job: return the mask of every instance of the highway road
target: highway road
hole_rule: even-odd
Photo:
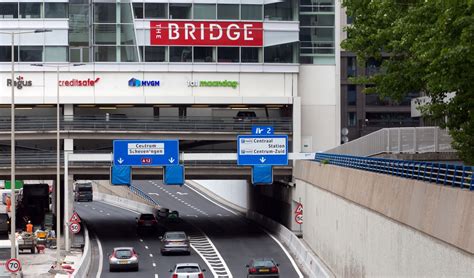
[[[136,234],[135,218],[138,213],[101,202],[83,203],[75,203],[75,209],[86,222],[90,230],[99,240],[102,251],[102,267],[99,267],[100,257],[97,250],[90,277],[96,277],[96,272],[101,271],[101,277],[170,277],[169,270],[174,264],[184,262],[196,262],[206,269],[206,277],[246,277],[246,265],[251,258],[264,257],[270,257],[280,264],[280,277],[289,278],[303,277],[292,260],[279,242],[257,226],[240,215],[217,203],[189,187],[165,186],[159,181],[138,181],[133,184],[154,199],[163,207],[179,211],[183,221],[179,223],[166,225],[166,230],[185,230],[191,237],[191,242],[193,249],[190,256],[183,255],[163,256],[159,253],[160,242],[157,233],[141,236]],[[119,246],[131,246],[137,249],[140,255],[140,269],[138,273],[125,272],[121,273],[110,273],[108,267],[107,253],[111,253],[112,248]]]

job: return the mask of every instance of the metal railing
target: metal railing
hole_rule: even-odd
[[[150,202],[156,206],[158,206],[158,202],[157,202],[147,194],[137,187],[131,185],[128,187],[131,192],[135,194],[149,202]]]
[[[391,175],[407,178],[426,181],[432,183],[447,185],[464,189],[474,190],[474,179],[473,175],[474,171],[474,166],[457,165],[428,162],[398,160],[379,158],[361,157],[348,155],[321,153],[317,153],[315,160],[324,164],[329,164]]]
[[[325,151],[325,153],[342,154],[361,156],[370,156],[382,153],[415,153],[438,152],[456,152],[451,146],[452,139],[446,130],[436,127],[409,127],[405,128],[385,128],[339,146]]]
[[[216,132],[220,131],[227,132],[250,132],[253,125],[269,125],[274,126],[276,132],[292,133],[292,119],[287,117],[283,118],[261,118],[239,119],[220,117],[138,117],[130,118],[126,117],[84,116],[66,116],[61,118],[60,126],[61,130],[67,131],[88,130],[109,130],[113,131],[117,130],[152,131],[209,131]],[[16,131],[56,131],[56,117],[16,117]],[[10,131],[11,125],[9,118],[2,118],[0,121],[0,131]]]

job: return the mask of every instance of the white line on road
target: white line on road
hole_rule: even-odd
[[[188,193],[184,192],[185,193],[181,192],[178,191],[177,194],[180,195],[188,195]]]
[[[186,187],[192,190],[210,202],[225,210],[230,212],[235,215],[237,215],[239,214],[227,208],[212,200],[198,191],[188,185],[185,184]]]
[[[97,208],[93,207],[91,208],[94,210]]]
[[[143,239],[139,239],[140,242],[143,242]]]
[[[281,248],[290,261],[291,263],[298,275],[298,278],[302,278],[304,277],[302,273],[298,267],[296,263],[289,253],[278,239],[276,238],[266,230],[262,228]]]
[[[103,251],[101,243],[98,237],[96,235],[96,240],[98,245],[99,253],[99,262],[98,271],[96,277],[96,278],[100,278],[101,276],[103,265]]]
[[[148,249],[149,247],[145,245],[145,249]]]
[[[198,215],[185,215],[188,217],[194,217],[198,218]]]
[[[150,257],[153,257],[153,254],[149,254]]]
[[[222,216],[222,214],[217,214],[218,216]]]
[[[159,278],[158,274],[155,274],[155,278]]]
[[[156,267],[156,263],[152,263],[153,267]]]
[[[103,213],[103,210],[100,210],[100,213]]]
[[[157,193],[151,192],[147,194],[152,195],[160,196],[159,195],[158,193]]]
[[[110,216],[110,213],[105,214],[109,216]]]

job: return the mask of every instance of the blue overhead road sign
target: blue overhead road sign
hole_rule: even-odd
[[[288,165],[288,135],[242,135],[237,137],[237,159],[238,165]]]
[[[274,127],[272,126],[252,126],[252,134],[257,135],[273,135],[274,133]]]
[[[114,140],[113,145],[113,153],[114,165],[129,166],[153,166],[176,165],[179,163],[179,140]]]

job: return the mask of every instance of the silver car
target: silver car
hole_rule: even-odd
[[[206,270],[201,268],[198,263],[178,263],[180,264],[176,264],[174,268],[169,271],[172,273],[171,278],[203,278],[205,277],[203,272],[207,271]]]
[[[161,252],[162,255],[173,252],[180,253],[185,253],[190,256],[190,242],[188,237],[185,232],[179,231],[173,231],[171,232],[166,232],[161,239],[162,243]]]
[[[118,270],[131,270],[138,271],[139,269],[138,253],[134,249],[133,247],[116,247],[111,255],[109,255],[109,268],[110,272]]]

